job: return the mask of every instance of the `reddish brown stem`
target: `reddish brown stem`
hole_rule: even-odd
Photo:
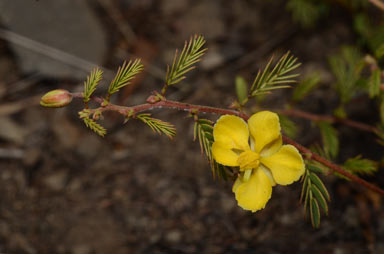
[[[379,0],[367,0],[370,2],[374,5],[380,9],[384,11],[384,2],[383,2]]]
[[[361,178],[346,171],[339,166],[334,164],[320,156],[314,153],[305,147],[299,144],[287,137],[283,136],[283,141],[294,146],[303,154],[310,158],[308,159],[314,160],[339,173],[351,180],[383,196],[384,196],[384,190],[362,179]]]
[[[126,116],[133,113],[134,114],[157,108],[169,108],[183,110],[196,113],[211,113],[220,115],[224,115],[226,114],[239,116],[245,120],[249,120],[249,116],[241,112],[237,111],[205,106],[196,105],[163,99],[153,103],[149,103],[128,107],[109,104],[96,109],[92,109],[91,112],[115,111]],[[314,153],[308,149],[285,136],[283,138],[284,142],[295,146],[299,151],[310,159],[316,161],[337,172],[351,180],[383,196],[384,196],[384,190],[362,179],[361,178],[346,171],[339,166],[329,161]],[[313,120],[315,119],[320,120],[333,120],[323,116],[315,116],[305,112],[301,112],[301,114],[306,116]],[[103,99],[98,97],[93,97],[90,99],[100,104],[103,104]],[[74,93],[73,98],[83,98],[83,93]]]
[[[366,124],[351,120],[347,119],[338,118],[333,116],[323,115],[318,115],[299,110],[295,109],[287,109],[285,110],[278,110],[278,113],[289,116],[304,118],[313,121],[327,121],[333,123],[339,123],[364,131],[369,132],[376,133],[379,131],[376,127]]]
[[[247,120],[248,116],[238,111],[205,106],[196,105],[163,99],[153,103],[148,103],[132,106],[131,107],[115,105],[111,103],[105,106],[95,109],[91,110],[91,112],[97,111],[100,112],[111,111],[115,111],[125,116],[129,114],[134,114],[142,112],[147,110],[151,110],[157,108],[168,108],[182,110],[190,112],[194,112],[199,113],[199,112],[210,113],[221,115],[229,114],[239,116]],[[90,99],[100,104],[103,103],[103,99],[98,97],[93,97]],[[73,98],[82,98],[84,94],[80,93],[73,93]]]

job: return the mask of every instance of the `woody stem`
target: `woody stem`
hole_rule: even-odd
[[[96,112],[115,111],[125,116],[126,116],[158,108],[168,108],[182,110],[197,114],[200,113],[211,113],[219,115],[225,115],[225,114],[238,116],[245,120],[249,120],[249,116],[243,113],[238,111],[219,108],[206,106],[197,105],[168,100],[164,98],[157,101],[128,107],[116,105],[110,103],[95,109],[90,109],[91,112]],[[333,170],[353,181],[383,196],[384,196],[384,190],[366,181],[361,178],[346,171],[339,166],[314,153],[307,148],[299,144],[287,137],[283,136],[284,143],[285,142],[292,145],[298,149],[303,154],[307,156],[312,160],[316,161]],[[104,102],[103,98],[97,97],[93,97],[90,99],[100,104]],[[83,98],[83,93],[73,93],[73,98]]]

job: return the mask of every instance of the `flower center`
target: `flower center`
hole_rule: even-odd
[[[239,156],[237,160],[237,164],[238,163],[240,167],[240,171],[244,171],[247,169],[251,169],[256,168],[258,167],[260,163],[259,158],[260,160],[260,155],[257,153],[251,150],[247,150],[247,151],[242,152]]]

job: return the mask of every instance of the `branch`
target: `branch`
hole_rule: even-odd
[[[241,112],[237,111],[205,106],[196,105],[167,100],[163,98],[160,100],[152,103],[148,103],[129,107],[115,105],[113,104],[109,104],[96,109],[89,109],[92,113],[96,112],[115,111],[125,116],[157,108],[168,108],[182,110],[195,113],[211,113],[221,115],[229,114],[230,115],[235,115],[247,121],[249,116]],[[303,154],[311,159],[316,161],[333,170],[353,181],[383,196],[384,196],[384,190],[362,179],[361,178],[346,171],[339,166],[325,159],[287,137],[283,136],[283,141],[294,146]],[[104,99],[97,97],[91,97],[90,99],[102,105]],[[84,97],[82,93],[73,93],[73,98],[82,98]],[[149,97],[149,102],[152,97]]]
[[[363,131],[375,133],[379,132],[378,128],[375,127],[370,125],[351,120],[347,119],[338,118],[334,116],[324,115],[319,115],[295,109],[287,109],[283,110],[275,110],[279,113],[288,116],[303,118],[313,121],[327,121],[333,123],[340,123]]]
[[[244,119],[250,118],[245,114],[241,112],[237,111],[205,106],[196,105],[163,99],[153,103],[147,103],[129,107],[116,105],[110,103],[106,106],[102,106],[99,108],[93,109],[89,109],[91,113],[98,112],[102,113],[106,111],[115,111],[125,116],[129,114],[134,114],[153,109],[158,108],[168,108],[182,110],[190,112],[199,113],[199,112],[210,113],[219,115],[223,115],[227,114],[234,115],[238,116]],[[105,101],[101,97],[91,97],[91,100],[101,104]],[[83,93],[73,93],[73,98],[83,98]]]
[[[380,9],[384,11],[384,3],[382,1],[378,0],[367,0],[370,2],[374,5]]]
[[[311,159],[316,161],[333,170],[341,174],[351,180],[383,196],[384,196],[384,190],[366,181],[361,178],[346,171],[339,166],[333,163],[314,153],[308,149],[292,140],[290,138],[283,136],[283,141],[294,146],[303,154],[307,155]]]

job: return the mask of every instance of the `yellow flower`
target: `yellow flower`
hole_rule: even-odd
[[[272,186],[278,184],[283,185],[287,185],[292,183],[300,178],[304,172],[305,166],[301,155],[295,147],[291,145],[282,145],[282,141],[281,130],[278,115],[272,112],[267,111],[263,111],[255,114],[250,117],[247,124],[244,120],[238,117],[230,115],[225,115],[219,118],[215,125],[213,130],[214,142],[212,146],[212,153],[215,160],[222,165],[231,166],[238,166],[240,169],[240,173],[233,186],[233,191],[239,206],[246,210],[256,211],[264,208],[271,196],[272,192]]]

